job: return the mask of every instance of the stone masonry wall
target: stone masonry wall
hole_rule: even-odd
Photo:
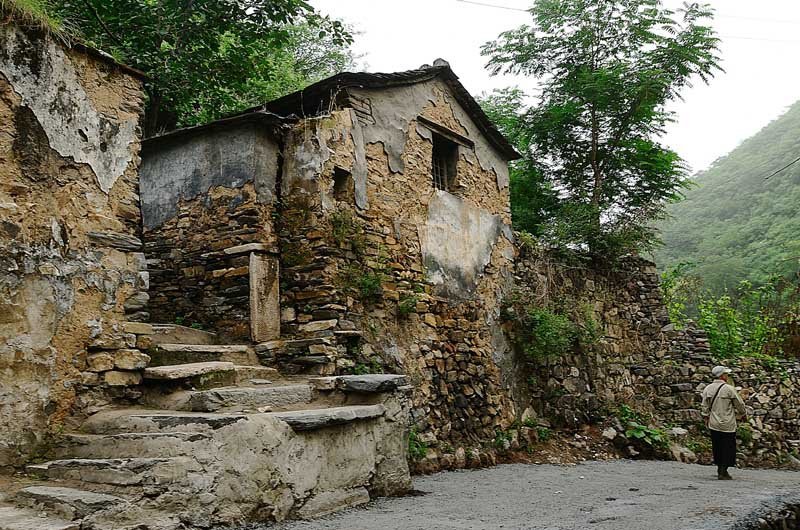
[[[259,348],[266,362],[309,364],[321,373],[356,371],[383,371],[408,374],[414,383],[414,428],[428,444],[474,445],[494,436],[494,430],[509,425],[514,417],[513,405],[502,387],[500,366],[508,349],[499,325],[500,299],[511,278],[513,249],[505,163],[500,164],[443,84],[435,81],[414,86],[359,93],[360,100],[370,99],[371,116],[359,115],[347,108],[322,117],[303,120],[286,136],[280,223],[282,271],[282,337],[313,341],[311,354],[298,359],[281,359],[280,344],[265,344]],[[475,141],[475,150],[462,147],[458,162],[458,185],[448,193],[434,190],[431,176],[432,134],[416,119],[418,115]]]
[[[140,311],[146,301],[148,279],[139,236],[140,221],[137,172],[143,95],[141,80],[104,58],[64,47],[39,34],[23,31],[10,24],[0,24],[0,426],[0,466],[19,465],[48,433],[112,396],[124,397],[126,385],[138,383],[145,355],[135,349],[137,338],[126,321],[143,317]]]
[[[697,329],[678,330],[670,323],[660,292],[658,275],[653,264],[638,258],[629,258],[613,269],[605,269],[593,264],[571,264],[523,247],[516,269],[517,288],[543,301],[563,299],[592,306],[590,315],[599,326],[598,338],[593,345],[577,349],[566,356],[522,362],[516,374],[515,399],[519,410],[528,406],[523,415],[549,423],[574,427],[599,421],[623,403],[654,418],[658,425],[684,427],[696,441],[707,437],[700,413],[700,391],[712,381],[711,368],[720,363],[733,367],[733,378],[747,404],[749,421],[739,449],[747,463],[778,465],[797,457],[800,450],[800,362],[784,361],[766,367],[757,360],[723,361],[712,358],[705,332]],[[509,333],[514,337],[513,325],[508,324]]]
[[[151,278],[150,320],[156,322],[193,325],[219,333],[223,339],[235,342],[247,342],[251,339],[250,314],[250,254],[273,254],[277,251],[276,237],[273,228],[274,197],[277,173],[277,147],[267,128],[258,123],[244,123],[223,130],[200,133],[182,141],[173,141],[169,138],[149,140],[141,174],[145,246]]]

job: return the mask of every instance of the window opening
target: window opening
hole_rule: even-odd
[[[447,139],[439,134],[433,133],[432,175],[434,188],[439,190],[448,191],[452,190],[455,185],[456,179],[456,172],[458,156],[458,144]]]
[[[354,182],[350,172],[337,166],[338,167],[334,167],[333,180],[333,191],[334,199],[338,201],[354,202]]]

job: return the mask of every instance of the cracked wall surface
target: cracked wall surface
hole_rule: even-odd
[[[499,325],[500,304],[508,286],[514,251],[511,232],[508,190],[503,184],[506,164],[465,116],[444,83],[435,80],[411,87],[356,91],[362,103],[358,112],[346,107],[331,114],[300,121],[286,138],[282,209],[279,218],[281,239],[282,337],[303,338],[312,330],[332,336],[314,359],[320,373],[381,370],[409,375],[414,383],[412,421],[422,440],[435,452],[440,447],[474,447],[514,420],[515,408],[504,388],[500,366],[511,353]],[[474,149],[462,148],[457,162],[458,182],[450,192],[435,191],[432,178],[432,135],[429,128],[416,119],[420,116],[475,143]],[[356,181],[362,140],[366,169],[366,208],[351,196],[337,196],[335,185],[337,167],[349,171]],[[378,291],[366,292],[364,286],[378,281]]]
[[[86,359],[101,348],[123,348],[127,347],[122,321],[134,317],[146,292],[148,279],[138,234],[140,220],[136,171],[139,147],[138,120],[144,106],[141,81],[121,72],[113,65],[60,46],[50,39],[6,25],[0,27],[0,425],[0,466],[19,464],[46,437],[46,433],[97,402],[108,388],[105,374],[92,370]]]
[[[81,78],[80,65],[59,45],[50,39],[44,44],[11,25],[0,26],[0,72],[13,86],[23,105],[30,110],[41,126],[51,148],[64,158],[72,158],[75,162],[90,165],[101,190],[107,193],[127,169],[134,155],[128,146],[137,139],[138,113],[135,100],[130,103],[122,102],[115,107],[113,102],[99,101],[97,96],[103,97],[86,84],[89,79]]]
[[[273,202],[278,159],[278,147],[268,132],[257,124],[245,124],[218,131],[211,131],[175,141],[168,139],[150,141],[156,143],[144,159],[140,172],[143,223],[146,231],[156,229],[177,214],[179,202],[193,200],[208,193],[214,187],[240,188],[249,182],[256,186],[259,201],[269,205]]]

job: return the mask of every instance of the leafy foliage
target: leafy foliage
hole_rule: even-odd
[[[689,309],[700,290],[700,279],[689,273],[695,265],[691,263],[680,263],[662,272],[660,276],[660,285],[665,305],[671,321],[679,329],[685,327],[689,318]]]
[[[708,332],[710,346],[713,353],[720,358],[726,359],[741,357],[761,357],[770,353],[781,354],[781,327],[787,315],[786,303],[792,304],[784,299],[785,294],[780,291],[778,282],[770,282],[757,288],[747,281],[743,281],[734,293],[727,293],[718,297],[706,295],[701,298],[698,308],[699,312],[698,324]]]
[[[57,0],[54,4],[62,16],[81,28],[82,36],[91,44],[109,51],[120,60],[144,71],[152,78],[147,87],[149,98],[145,128],[148,135],[167,128],[198,124],[246,107],[258,104],[302,87],[315,80],[339,71],[353,60],[347,49],[352,38],[341,22],[320,16],[305,0],[212,0],[200,2],[195,0]]]
[[[662,273],[662,290],[672,323],[684,324],[696,315],[698,325],[707,331],[712,353],[720,359],[730,359],[742,357],[757,358],[767,365],[775,364],[772,356],[781,356],[792,332],[800,320],[800,286],[774,274],[764,285],[756,286],[744,279],[735,290],[726,290],[720,295],[703,288],[701,279],[693,273],[693,265],[683,263]]]
[[[599,335],[599,325],[594,319],[588,306],[574,301],[561,300],[558,304],[554,303],[548,304],[525,295],[521,292],[515,292],[509,298],[504,311],[504,318],[514,323],[514,337],[517,344],[531,360],[559,357],[579,348],[591,347],[597,340]]]
[[[413,428],[409,433],[408,442],[408,449],[409,455],[412,460],[421,460],[427,455],[428,445],[424,441],[420,440],[419,435]]]
[[[587,247],[598,255],[614,255],[653,244],[655,233],[648,223],[662,215],[666,201],[677,199],[687,177],[687,168],[677,154],[657,142],[673,115],[665,108],[695,77],[707,82],[718,68],[717,39],[706,21],[712,16],[708,7],[694,3],[676,11],[663,8],[661,0],[536,0],[530,12],[534,23],[501,34],[498,40],[483,46],[492,72],[530,75],[541,80],[542,91],[535,106],[519,111],[519,95],[512,90],[487,98],[489,112],[525,156],[512,173],[519,187],[515,193],[515,211],[521,227],[535,234],[540,233],[560,246]]]
[[[800,102],[796,102],[786,113],[713,164],[711,168],[695,176],[697,186],[686,193],[686,200],[668,207],[669,219],[658,224],[665,245],[655,252],[656,262],[665,269],[686,261],[697,263],[693,273],[702,278],[704,286],[717,295],[734,288],[744,279],[756,285],[765,284],[775,272],[787,278],[797,274],[800,255],[800,217],[797,213],[800,202],[800,163],[767,180],[763,176],[789,163],[800,155]]]
[[[656,449],[662,449],[667,447],[669,443],[669,437],[663,429],[649,425],[647,418],[627,405],[623,404],[618,407],[616,415],[626,427],[625,436],[632,440],[636,440]]]

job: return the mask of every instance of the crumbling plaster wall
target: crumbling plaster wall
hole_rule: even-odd
[[[274,254],[277,248],[272,216],[276,197],[278,146],[271,133],[260,123],[241,123],[173,140],[151,140],[146,149],[141,171],[145,247],[151,273],[151,297],[149,307],[152,321],[172,323],[176,320],[219,332],[224,339],[247,343],[250,338],[250,253]]]
[[[300,122],[287,137],[283,175],[284,209],[281,214],[283,304],[282,329],[286,337],[329,336],[334,343],[325,353],[331,362],[324,370],[348,371],[363,366],[407,373],[414,380],[414,424],[425,440],[473,444],[492,437],[495,429],[512,422],[515,410],[502,386],[498,361],[509,351],[499,325],[500,301],[511,278],[510,270],[514,252],[511,233],[506,163],[496,154],[449,93],[447,86],[437,80],[411,87],[359,92],[359,98],[371,98],[372,120],[347,109]],[[415,119],[420,115],[476,142],[475,152],[463,148],[458,161],[459,186],[451,193],[435,191],[431,175],[432,144],[430,132]],[[356,182],[360,163],[359,136],[365,141],[367,208],[360,208],[355,200],[338,200],[333,191],[335,166],[350,172]],[[380,278],[379,294],[366,297],[358,282]],[[298,172],[292,160],[314,161],[312,171]],[[361,336],[358,345],[349,340],[353,333]],[[453,254],[462,252],[468,257],[458,261]]]
[[[19,464],[52,427],[62,424],[73,415],[104,400],[108,392],[96,390],[113,386],[109,393],[125,393],[118,387],[137,379],[138,373],[115,367],[115,350],[135,346],[135,336],[126,335],[121,322],[138,312],[148,286],[138,229],[140,221],[136,171],[139,160],[139,120],[143,107],[142,81],[122,72],[117,66],[64,47],[41,35],[23,32],[12,25],[0,25],[0,426],[0,466]],[[101,349],[109,350],[110,365],[98,370],[88,361]]]

